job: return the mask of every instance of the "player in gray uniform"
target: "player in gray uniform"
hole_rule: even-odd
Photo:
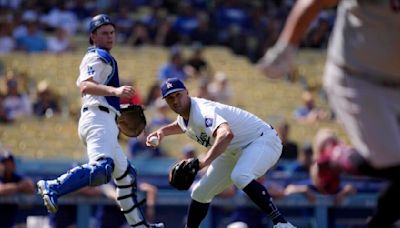
[[[187,228],[197,228],[206,215],[210,203],[215,196],[232,184],[243,190],[259,208],[269,215],[276,227],[295,227],[286,221],[272,201],[267,189],[255,180],[260,176],[265,175],[266,171],[275,165],[281,155],[282,144],[275,130],[269,125],[251,113],[238,108],[200,98],[190,97],[183,82],[175,77],[164,82],[161,87],[161,92],[170,108],[179,115],[176,121],[153,132],[147,138],[147,145],[151,146],[151,136],[157,136],[160,142],[166,136],[185,133],[189,137],[208,149],[207,154],[199,161],[200,169],[208,166],[206,174],[194,185],[191,195],[192,200],[188,211]]]
[[[57,199],[62,196],[86,186],[96,186],[108,183],[113,178],[117,187],[117,201],[129,224],[133,227],[163,227],[163,223],[155,224],[148,224],[137,200],[136,170],[129,162],[118,141],[119,130],[116,123],[116,119],[120,114],[120,98],[129,98],[135,93],[132,86],[120,86],[119,81],[117,62],[110,53],[115,41],[115,26],[107,15],[101,14],[92,18],[89,29],[90,33],[89,43],[93,45],[89,48],[80,65],[80,74],[76,84],[80,89],[82,104],[81,115],[78,128],[79,135],[87,149],[88,163],[74,168],[54,180],[39,180],[37,186],[39,191],[49,212],[54,213],[58,210]]]
[[[343,0],[338,4],[336,21],[329,47],[323,83],[331,106],[344,126],[355,149],[334,148],[329,159],[331,164],[349,172],[389,179],[389,187],[382,191],[379,198],[375,214],[368,223],[369,227],[389,227],[400,218],[400,210],[394,210],[400,203],[400,53],[400,0]],[[323,8],[336,4],[335,0],[299,0],[292,11],[276,45],[267,51],[264,57],[257,66],[269,77],[278,77],[293,69],[296,49],[309,25]]]

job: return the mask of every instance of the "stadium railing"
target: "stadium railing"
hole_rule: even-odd
[[[377,193],[363,193],[347,197],[340,205],[335,205],[334,196],[318,195],[314,203],[309,202],[305,196],[300,194],[295,194],[275,201],[278,207],[282,209],[289,219],[295,223],[304,224],[304,227],[330,227],[330,223],[356,223],[365,220],[367,215],[372,211],[376,204]],[[166,186],[159,188],[156,206],[157,216],[161,220],[174,225],[166,227],[175,227],[177,221],[182,221],[185,215],[187,206],[190,200],[189,192],[185,192],[177,191],[167,187],[168,183],[166,176],[169,168],[175,161],[174,159],[164,158],[158,159],[151,159],[132,161],[138,170],[139,178],[150,179],[155,176],[155,181],[159,181],[162,177],[162,183],[157,183]],[[31,177],[36,181],[40,178],[51,178],[60,175],[72,167],[73,161],[63,160],[47,160],[17,159],[17,166],[19,171]],[[114,205],[115,201],[105,198],[93,198],[73,195],[60,198],[59,203],[62,205],[77,205],[77,219],[76,223],[78,228],[85,228],[89,226],[89,220],[92,214],[92,206],[97,205]],[[208,228],[215,227],[219,220],[225,216],[217,209],[221,209],[226,213],[230,213],[239,206],[254,207],[254,205],[246,198],[239,197],[229,198],[216,198],[212,203],[210,212],[203,223],[202,228]],[[19,204],[24,208],[42,208],[41,212],[44,217],[46,215],[41,198],[37,195],[18,195],[14,196],[0,197],[0,204],[9,203]],[[167,213],[171,213],[171,208],[180,208],[172,217]],[[370,210],[366,213],[351,214],[361,210]],[[305,213],[306,209],[311,212]],[[162,213],[166,213],[165,217]]]

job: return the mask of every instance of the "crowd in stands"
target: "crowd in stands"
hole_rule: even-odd
[[[43,52],[58,53],[73,50],[76,45],[70,40],[74,35],[87,33],[88,22],[91,17],[101,12],[111,15],[118,29],[118,41],[130,46],[153,45],[165,46],[182,45],[189,45],[197,42],[203,45],[220,45],[228,47],[236,54],[247,56],[253,62],[259,59],[268,47],[275,42],[289,11],[295,2],[290,0],[280,1],[257,1],[227,0],[209,1],[205,0],[165,1],[161,0],[129,1],[120,0],[111,2],[98,0],[84,1],[73,0],[69,1],[43,1],[35,0],[31,1],[20,0],[16,1],[0,1],[0,54],[8,53],[15,50],[26,51],[30,53]],[[316,48],[325,48],[336,12],[326,11],[320,15],[319,19],[314,22],[302,46]]]
[[[49,83],[45,80],[36,83],[29,78],[25,73],[11,70],[4,75],[1,75],[0,81],[2,84],[0,87],[0,124],[5,124],[20,120],[21,119],[33,117],[41,118],[46,117],[52,117],[53,115],[57,115],[61,113],[60,97],[50,87]]]
[[[204,55],[204,47],[211,45],[220,45],[228,47],[236,54],[247,56],[251,62],[255,62],[264,54],[265,50],[275,42],[288,13],[294,1],[258,1],[224,0],[211,1],[203,0],[167,1],[158,0],[110,1],[61,1],[17,0],[15,1],[0,1],[0,54],[5,54],[15,51],[59,53],[76,49],[71,37],[80,34],[87,34],[88,19],[102,11],[111,15],[119,31],[118,41],[133,47],[144,45],[156,45],[170,47],[169,55],[164,65],[160,66],[153,83],[146,91],[136,87],[137,93],[129,100],[123,100],[122,103],[143,105],[151,115],[146,129],[140,136],[128,139],[127,153],[131,159],[161,157],[168,155],[164,147],[150,148],[145,145],[147,134],[157,128],[173,121],[170,117],[170,110],[160,94],[160,83],[168,78],[176,77],[185,81],[196,80],[197,86],[192,95],[232,105],[232,99],[235,95],[229,81],[229,75],[217,69],[212,69]],[[0,124],[12,123],[26,117],[48,118],[62,113],[63,109],[59,96],[47,81],[32,82],[26,73],[10,70],[0,77],[0,82],[5,84],[0,86]],[[283,144],[282,160],[289,162],[283,165],[279,164],[272,172],[284,173],[285,177],[298,176],[297,183],[276,182],[260,178],[261,183],[267,184],[272,196],[278,199],[296,193],[305,194],[311,202],[317,193],[328,194],[315,187],[312,165],[317,152],[311,142],[296,142],[290,139],[290,124],[286,120],[275,126]],[[313,92],[305,91],[293,113],[293,119],[299,123],[310,124],[320,121],[333,121],[335,116],[329,111],[315,105]],[[313,24],[303,42],[304,47],[325,48],[335,15],[334,12],[326,11]],[[33,183],[16,174],[12,174],[10,179],[8,172],[0,172],[5,175],[0,176],[0,196],[22,192],[33,194]],[[147,194],[148,204],[146,214],[152,220],[157,187],[146,183],[140,183],[139,188]],[[340,182],[335,192],[338,205],[348,195],[364,190],[347,183]],[[232,225],[236,222],[263,222],[245,216],[257,215],[258,211],[245,214],[239,207],[232,217]],[[193,145],[189,144],[184,146],[178,159],[201,156]],[[8,161],[13,161],[12,155],[3,154],[0,158],[0,169],[6,169]],[[79,193],[88,195],[105,194],[103,189],[87,189]],[[222,194],[221,197],[234,197],[240,192],[233,187]],[[191,46],[191,55],[187,58],[182,54],[181,45]],[[108,213],[116,208],[108,208],[104,215],[121,216],[121,212]],[[10,182],[16,183],[8,191],[4,190]],[[106,195],[112,198],[112,186],[107,186],[111,188]],[[125,85],[134,84],[130,81],[122,81]]]

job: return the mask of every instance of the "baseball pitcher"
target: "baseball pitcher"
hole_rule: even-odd
[[[276,132],[271,126],[252,114],[241,109],[204,99],[189,96],[188,92],[183,82],[176,78],[165,80],[161,87],[162,96],[173,111],[178,114],[177,120],[172,124],[162,127],[149,135],[147,139],[147,145],[151,147],[150,138],[157,136],[160,142],[165,136],[184,133],[190,138],[207,148],[206,156],[200,160],[195,159],[182,161],[172,168],[170,174],[170,184],[180,190],[189,189],[198,170],[207,167],[207,172],[193,188],[191,195],[192,200],[189,207],[186,228],[197,228],[206,215],[210,203],[214,197],[232,184],[245,192],[257,206],[267,214],[278,228],[294,226],[287,222],[272,201],[267,189],[255,179],[265,174],[267,170],[274,166],[280,157],[282,149],[282,144]]]

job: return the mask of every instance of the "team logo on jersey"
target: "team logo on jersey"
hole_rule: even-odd
[[[92,66],[88,66],[87,71],[88,75],[94,75],[95,73],[95,71]]]
[[[205,118],[205,126],[208,127],[212,126],[213,124],[213,119],[211,118]]]
[[[211,145],[210,141],[210,137],[206,134],[207,133],[201,132],[200,136],[198,136],[196,135],[197,142],[202,145],[206,147],[209,147]]]

